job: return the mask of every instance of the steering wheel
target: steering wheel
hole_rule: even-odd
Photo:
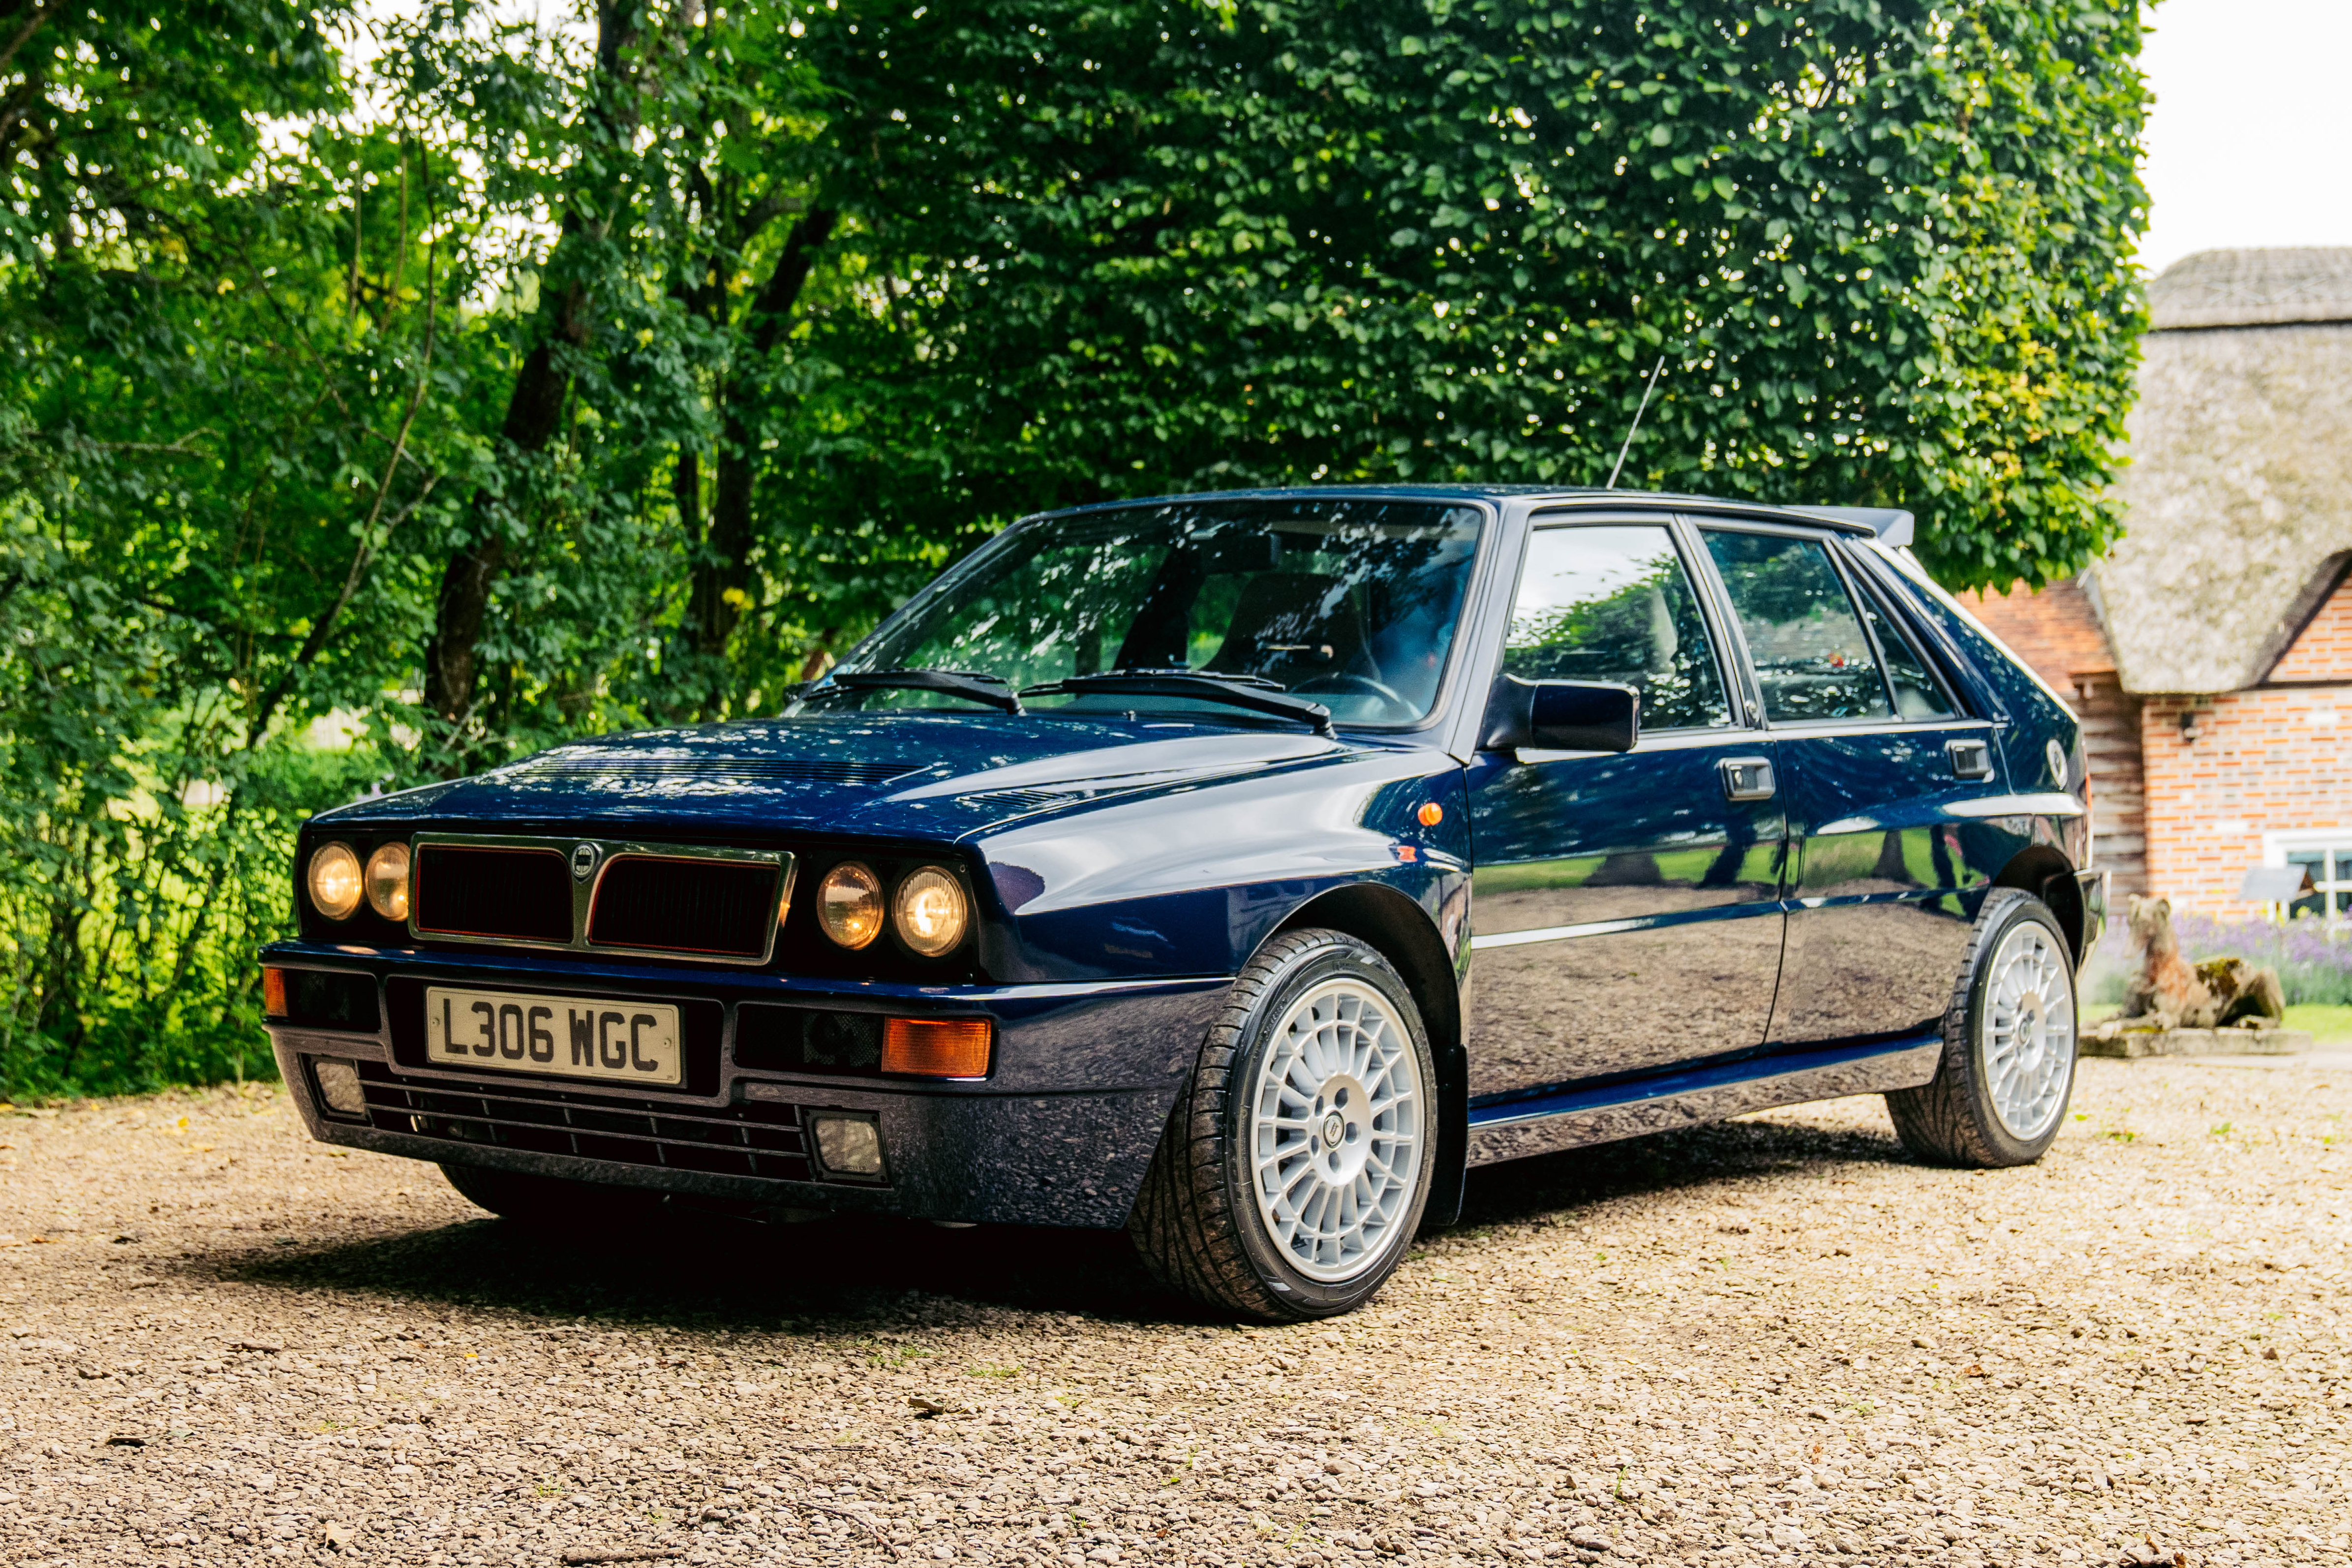
[[[1352,691],[1370,694],[1397,709],[1409,711],[1412,705],[1391,687],[1372,678],[1353,672],[1339,671],[1313,677],[1289,689],[1295,694],[1302,695],[1323,691]]]

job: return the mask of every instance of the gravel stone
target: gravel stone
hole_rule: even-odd
[[[2041,1166],[1986,1173],[1927,1169],[1905,1157],[1876,1100],[1832,1102],[1475,1173],[1465,1225],[1425,1238],[1389,1289],[1347,1320],[1270,1330],[1209,1321],[1152,1289],[1118,1236],[830,1222],[770,1227],[672,1216],[656,1229],[535,1241],[472,1210],[430,1167],[311,1144],[279,1091],[260,1086],[0,1114],[0,1563],[26,1564],[539,1564],[638,1558],[706,1564],[1640,1565],[2352,1564],[2352,1372],[2345,1332],[2352,1190],[2352,1058],[2084,1061],[2074,1120]]]

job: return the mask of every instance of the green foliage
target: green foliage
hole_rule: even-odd
[[[986,433],[965,470],[1034,471],[1063,500],[1217,484],[1407,479],[1601,484],[1660,355],[1667,369],[1628,465],[1625,483],[1781,500],[1910,505],[1922,517],[1921,552],[1956,587],[2074,570],[2116,531],[2104,491],[2131,393],[2141,306],[2127,257],[2145,199],[2132,165],[2142,100],[2132,7],[2005,0],[1954,6],[1848,0],[1801,6],[1528,5],[1522,0],[1426,0],[1426,4],[1254,5],[1233,16],[1180,5],[1094,12],[1030,64],[1033,34],[973,33],[946,44],[1022,123],[997,161],[970,242],[978,259],[944,288],[951,360],[946,426]]]
[[[0,1087],[39,1092],[261,1071],[251,951],[286,926],[285,848],[302,813],[594,731],[765,710],[943,563],[1024,510],[1156,490],[1360,479],[1601,482],[1659,356],[1666,363],[1624,482],[1780,500],[1911,505],[1928,562],[1955,586],[2071,571],[2115,531],[2104,492],[2135,365],[2138,16],[2130,4],[1825,0],[1814,5],[1421,0],[1222,5],[1182,0],[990,0],[984,5],[585,0],[542,26],[473,0],[433,0],[363,25],[341,0],[0,1]]]

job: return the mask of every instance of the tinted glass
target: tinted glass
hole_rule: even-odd
[[[1707,531],[1707,548],[1727,589],[1752,658],[1768,717],[1779,722],[1885,717],[1892,713],[1887,689],[1858,616],[1823,545],[1817,541],[1773,535]]]
[[[1692,584],[1667,528],[1660,526],[1597,526],[1540,529],[1531,540],[1506,644],[1504,670],[1523,679],[1621,682],[1641,692],[1643,730],[1717,727],[1730,722],[1720,678]]]
[[[1884,658],[1896,712],[1904,718],[1938,718],[1954,716],[1956,709],[1907,637],[1881,601],[1876,589],[1864,583],[1861,606]]]
[[[845,668],[867,670],[908,668],[988,672],[1018,688],[1117,669],[1189,669],[1255,678],[1327,706],[1339,722],[1392,725],[1418,721],[1433,704],[1469,580],[1482,522],[1476,510],[1420,501],[1202,502],[1134,508],[1031,525],[884,627]],[[1176,698],[1125,695],[1036,698],[1034,707],[1089,711],[1151,710],[1249,723],[1235,709]],[[918,691],[886,691],[836,699],[869,708],[958,706],[956,700]]]

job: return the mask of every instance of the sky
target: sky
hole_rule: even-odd
[[[2150,226],[2139,254],[2150,275],[2189,254],[2214,247],[2352,245],[2352,95],[2345,78],[2352,58],[2352,0],[2158,0],[2142,62],[2155,99],[2147,127],[2144,174],[2151,197]]]

